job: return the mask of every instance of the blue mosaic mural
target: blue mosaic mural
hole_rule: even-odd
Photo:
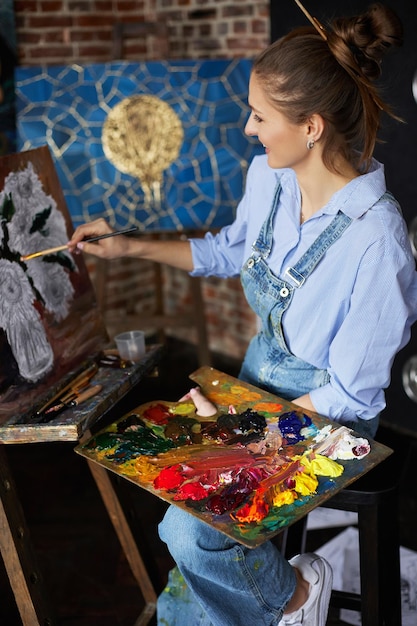
[[[242,194],[247,166],[254,155],[263,151],[258,142],[245,136],[244,128],[249,112],[247,97],[251,60],[232,60],[171,61],[134,63],[121,61],[102,64],[38,67],[18,67],[15,72],[18,150],[28,150],[45,144],[49,146],[74,226],[103,216],[115,227],[137,226],[142,230],[150,231],[218,228],[233,221],[236,205]],[[129,152],[122,156],[136,163],[137,168],[126,168],[103,147],[103,132],[114,112],[125,102],[138,99],[143,106],[140,96],[153,96],[155,104],[162,103],[164,107],[138,108],[136,116],[134,137],[120,133],[118,147],[121,154],[129,144]],[[163,158],[171,131],[169,125],[164,132],[168,117],[174,117],[183,129],[176,154],[167,164]],[[160,166],[160,180],[153,184],[146,180],[150,158],[154,168]],[[168,105],[172,116],[163,113]]]

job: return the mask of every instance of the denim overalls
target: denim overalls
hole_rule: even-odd
[[[158,599],[157,612],[159,625],[182,626],[240,626],[244,624],[278,626],[285,606],[293,594],[296,582],[293,569],[273,544],[268,541],[254,549],[248,549],[177,506],[171,505],[159,527],[160,537],[167,545],[178,567],[171,571],[167,586]],[[262,321],[262,330],[250,343],[239,377],[260,387],[264,387],[282,397],[292,399],[329,382],[327,370],[321,370],[292,355],[288,349],[282,331],[282,317],[292,300],[294,289],[301,288],[327,250],[342,234],[352,221],[340,211],[297,263],[285,271],[285,280],[276,278],[265,261],[271,250],[273,239],[273,228],[281,187],[278,183],[271,210],[253,246],[253,252],[242,269],[241,278],[247,300]]]
[[[243,267],[241,273],[241,279],[246,298],[252,309],[259,316],[261,323],[261,331],[251,341],[242,366],[239,378],[291,400],[327,383],[330,379],[327,370],[321,370],[291,354],[286,344],[282,328],[282,317],[292,301],[294,290],[302,287],[329,247],[340,237],[351,222],[351,218],[340,212],[335,217],[327,228],[323,231],[295,265],[285,270],[285,280],[276,277],[265,261],[271,251],[273,240],[273,226],[282,185],[278,184],[275,193],[271,210],[262,227],[257,239],[252,246],[253,250],[252,254]]]
[[[327,370],[321,370],[297,357],[290,352],[286,344],[282,328],[282,318],[286,310],[290,306],[295,289],[301,288],[329,248],[343,233],[353,220],[339,211],[327,228],[322,232],[295,265],[285,269],[285,280],[276,277],[265,261],[269,254],[273,243],[273,226],[282,186],[278,182],[271,210],[262,227],[257,239],[252,246],[253,252],[241,270],[241,279],[246,298],[251,307],[261,320],[261,330],[250,342],[240,371],[239,378],[272,392],[283,398],[291,400],[327,383],[330,378]],[[342,423],[365,437],[374,437],[379,423],[379,416],[368,420],[346,421]],[[398,205],[393,196],[386,191],[380,199],[388,199]]]

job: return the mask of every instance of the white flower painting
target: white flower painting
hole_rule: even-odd
[[[30,382],[38,381],[53,368],[54,356],[42,319],[42,313],[51,316],[53,322],[58,323],[67,317],[74,294],[70,273],[78,271],[71,255],[65,251],[25,261],[21,261],[21,256],[65,243],[69,240],[64,217],[58,209],[54,198],[46,192],[30,161],[24,169],[10,173],[5,179],[3,189],[0,194],[0,326],[4,331],[22,378]]]

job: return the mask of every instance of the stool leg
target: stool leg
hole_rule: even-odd
[[[375,505],[360,505],[358,515],[360,546],[360,560],[362,615],[362,626],[397,626],[401,624],[401,590],[399,544],[399,535],[397,509],[397,488],[391,490],[390,494],[385,493]]]

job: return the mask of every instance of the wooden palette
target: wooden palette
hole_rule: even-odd
[[[294,404],[210,367],[202,367],[190,376],[217,409],[216,415],[206,418],[198,416],[191,400],[179,402],[154,401],[139,406],[75,449],[80,454],[170,503],[180,507],[246,546],[255,547],[300,519],[389,456],[392,450],[374,441],[363,440],[350,430],[312,412],[302,411]],[[346,432],[358,457],[332,460],[327,457],[339,441],[345,441]],[[363,456],[359,455],[368,442],[370,450]],[[237,415],[230,413],[231,406]]]

